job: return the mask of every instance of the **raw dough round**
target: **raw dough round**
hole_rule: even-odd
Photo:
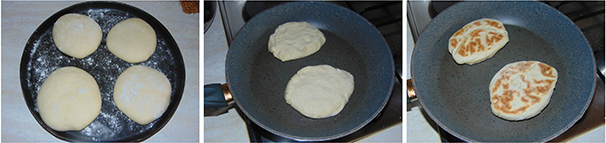
[[[313,118],[323,118],[333,116],[339,113],[347,102],[354,90],[354,77],[347,71],[335,68],[329,65],[319,65],[315,66],[308,66],[301,69],[291,78],[286,87],[285,96],[286,102],[305,116]]]
[[[143,125],[151,123],[154,120],[160,117],[166,110],[170,102],[171,92],[172,92],[170,83],[164,74],[154,69],[140,65],[137,65],[130,67],[120,74],[115,84],[113,96],[116,105],[124,114],[137,123]]]
[[[325,43],[326,39],[321,31],[317,28],[310,24],[306,22],[288,22],[280,25],[270,37],[268,44],[269,51],[277,58],[284,62],[285,61],[293,60],[305,57],[310,55],[318,51],[324,43]]]
[[[154,30],[148,23],[143,20],[139,18],[130,18],[116,24],[109,32],[107,38],[107,46],[111,53],[123,60],[130,63],[138,63],[146,60],[152,55],[156,48],[157,43],[156,34]]]
[[[95,79],[84,70],[74,67],[64,67],[52,72],[45,80],[40,88],[36,101],[39,113],[42,119],[48,126],[57,131],[76,131],[84,129],[87,126],[99,115],[102,102],[99,88]]]
[[[52,32],[53,40],[58,49],[64,53],[70,56],[81,59],[93,53],[98,47],[102,39],[102,32],[100,26],[92,19],[85,15],[72,13],[61,16],[56,22],[53,27]]]

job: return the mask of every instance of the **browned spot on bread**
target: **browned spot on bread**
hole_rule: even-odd
[[[450,42],[452,47],[456,47],[458,43],[459,42],[455,39],[451,39]]]
[[[541,98],[529,95],[527,96],[523,96],[521,97],[521,101],[527,104],[528,105],[533,105],[537,103],[541,100]]]
[[[473,39],[466,45],[462,45],[458,52],[458,54],[464,57],[471,55],[472,55],[476,52],[485,51],[485,49],[484,45],[482,45],[479,32],[484,32],[486,31],[482,29],[478,29],[471,32],[470,32],[468,36],[463,43],[464,44],[467,39]]]
[[[544,96],[549,94],[549,90],[551,89],[552,85],[555,81],[553,80],[546,79],[544,80],[533,80],[533,82],[537,85],[541,84],[542,86],[527,86],[527,88],[524,88],[523,91],[528,95],[537,95],[541,97],[545,97]],[[547,84],[542,84],[542,83],[546,83]]]
[[[458,36],[462,35],[466,30],[465,29],[467,28],[463,28],[459,30],[454,34],[455,37]]]
[[[540,71],[543,76],[555,78],[555,75],[553,75],[552,67],[548,65],[541,63],[538,64],[538,65],[540,69]]]
[[[472,31],[469,35],[471,38],[479,38],[480,36],[480,34],[478,33],[483,32],[486,30],[480,29],[479,29],[477,30]]]
[[[487,24],[487,25],[500,29],[502,29],[502,26],[499,26],[498,22],[489,20],[483,20],[488,23]]]
[[[501,112],[509,114],[518,114],[522,113],[529,107],[528,105],[524,106],[521,107],[514,110],[512,110],[512,107],[511,102],[513,102],[514,96],[520,96],[520,94],[518,91],[512,90],[505,90],[503,94],[501,95],[497,95],[492,98],[493,101],[496,100],[496,103],[492,103],[495,105],[495,109]]]
[[[516,71],[525,73],[525,72],[531,68],[531,66],[536,62],[521,62],[514,65],[515,66],[510,66],[509,68]]]
[[[464,45],[460,47],[458,52],[457,53],[462,56],[464,57],[469,56],[466,52],[466,50],[467,46]],[[467,38],[463,40],[463,44],[466,43],[467,39]]]
[[[501,34],[496,33],[491,31],[492,32],[488,32],[488,34],[486,36],[486,41],[488,46],[490,46],[495,43],[500,41],[504,36]]]

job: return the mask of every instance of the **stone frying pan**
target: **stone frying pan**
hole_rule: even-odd
[[[425,29],[416,44],[412,56],[411,66],[413,83],[416,92],[424,109],[432,119],[442,128],[451,134],[463,140],[473,142],[543,142],[551,140],[571,127],[583,115],[591,100],[595,87],[595,73],[596,69],[592,52],[586,38],[571,20],[558,11],[543,3],[535,2],[460,2],[447,9],[434,18]],[[535,60],[544,62],[556,68],[559,76],[550,102],[542,112],[533,118],[521,121],[508,121],[495,116],[491,113],[488,86],[494,74],[504,65],[521,60]],[[451,35],[466,24],[479,18],[492,18],[502,21],[509,33],[510,41],[495,56],[480,63],[472,65],[459,65],[455,63],[447,49],[448,40]]]
[[[377,116],[388,100],[393,86],[393,77],[395,70],[391,53],[387,44],[376,28],[360,15],[343,7],[331,4],[318,2],[295,2],[282,5],[263,11],[246,23],[236,36],[227,54],[226,65],[227,84],[236,103],[246,116],[250,118],[256,124],[274,134],[299,141],[322,141],[334,139],[347,135],[361,128]],[[284,98],[284,93],[287,83],[294,74],[304,66],[328,64],[334,67],[346,70],[354,76],[355,88],[348,102],[340,113],[331,117],[319,119],[313,119],[304,116],[287,104]],[[267,44],[270,36],[279,25],[294,21],[305,21],[319,28],[328,40],[317,53],[304,58],[291,61],[283,62],[273,56],[268,50]]]

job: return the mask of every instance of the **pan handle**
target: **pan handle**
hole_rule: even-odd
[[[229,106],[228,103],[233,100],[232,96],[228,89],[227,84],[209,84],[204,86],[204,106],[205,116],[215,116],[224,113],[233,106]]]
[[[408,79],[407,82],[407,103],[411,103],[412,101],[417,99],[416,92],[415,94],[414,88],[412,84],[412,80],[410,79]]]

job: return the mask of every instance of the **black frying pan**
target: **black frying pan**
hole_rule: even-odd
[[[416,44],[412,56],[412,77],[414,87],[424,109],[433,120],[442,128],[457,137],[466,141],[475,142],[543,142],[551,140],[571,127],[584,113],[591,101],[595,86],[595,73],[596,69],[592,52],[588,43],[584,36],[572,21],[560,12],[545,4],[538,2],[460,2],[447,9],[434,18],[425,29]],[[508,121],[494,116],[491,111],[488,85],[493,76],[506,64],[523,60],[537,60],[548,64],[557,69],[559,77],[550,102],[542,112],[533,118],[521,121]],[[502,21],[509,34],[510,42],[491,58],[472,66],[456,64],[449,52],[447,44],[451,35],[466,24],[479,18],[492,18]]]
[[[129,5],[116,2],[84,2],[73,5],[55,13],[42,23],[34,32],[26,44],[21,62],[20,71],[21,85],[26,103],[33,116],[44,129],[59,139],[70,141],[142,141],[150,137],[166,125],[176,110],[183,93],[185,78],[185,70],[181,54],[175,41],[167,29],[156,19],[144,11]],[[45,124],[41,119],[36,106],[36,98],[40,87],[49,74],[57,69],[67,66],[73,66],[83,69],[93,76],[99,85],[102,98],[102,106],[101,113],[91,124],[81,131],[55,131]],[[113,101],[113,88],[119,74],[132,65],[144,65],[160,71],[169,79],[172,89],[171,101],[166,111],[160,118],[147,125],[139,125],[128,118],[116,107]],[[155,51],[147,61],[133,64],[125,62],[111,53],[105,45],[107,34],[114,25],[123,20],[131,17],[137,17],[143,19],[153,27],[156,33],[158,43]],[[52,40],[52,26],[58,18],[66,13],[78,13],[87,15],[97,22],[103,31],[103,40],[96,51],[83,59],[78,59],[68,56],[57,49]]]
[[[392,56],[387,44],[376,28],[361,16],[345,8],[336,5],[318,2],[295,2],[282,5],[263,11],[246,23],[236,36],[228,52],[226,62],[226,72],[229,89],[240,109],[256,124],[274,134],[299,141],[320,141],[340,138],[361,128],[373,119],[382,109],[389,98],[393,85],[394,66]],[[354,76],[355,88],[353,93],[342,111],[335,116],[321,119],[313,119],[304,116],[287,104],[284,98],[284,92],[288,81],[301,67],[325,64],[348,71]],[[319,51],[307,57],[291,61],[283,62],[273,56],[268,50],[267,44],[270,36],[279,25],[293,21],[305,21],[319,28],[324,34],[327,40]]]

